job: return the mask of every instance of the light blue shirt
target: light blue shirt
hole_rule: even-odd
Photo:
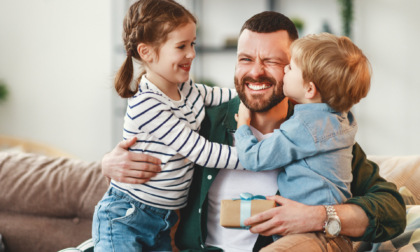
[[[355,135],[357,131],[357,124],[351,112],[345,113],[337,112],[324,103],[315,103],[313,104],[300,104],[295,106],[293,116],[282,124],[280,129],[276,129],[269,138],[258,142],[248,126],[241,126],[235,133],[236,146],[240,162],[247,170],[257,171],[279,169],[278,180],[279,191],[282,196],[308,205],[335,204],[341,203],[351,197],[350,186],[352,179],[351,167],[352,157],[352,148],[355,142]]]

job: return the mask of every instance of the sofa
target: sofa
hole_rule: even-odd
[[[55,251],[80,245],[91,237],[91,219],[94,211],[94,207],[107,189],[108,185],[106,179],[101,175],[100,162],[88,162],[72,158],[60,157],[52,157],[36,154],[17,152],[0,152],[0,234],[5,245],[6,251],[15,252],[40,251],[44,252]],[[370,156],[369,158],[380,166],[382,176],[395,183],[401,191],[410,206],[407,213],[410,230],[391,241],[379,244],[359,243],[355,244],[355,251],[391,251],[401,248],[413,248],[419,252],[420,238],[413,235],[420,226],[420,205],[420,187],[420,156],[404,156],[396,157]],[[398,237],[404,241],[397,241]]]
[[[91,229],[94,207],[106,191],[108,186],[106,179],[102,176],[99,162],[87,162],[75,159],[63,157],[54,157],[37,154],[14,152],[0,152],[0,232],[7,251],[12,252],[38,252],[57,251],[67,247],[76,246],[91,237]]]

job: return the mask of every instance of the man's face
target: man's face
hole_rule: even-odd
[[[241,100],[251,111],[258,112],[264,112],[269,110],[284,99],[283,88],[284,67],[289,64],[290,56],[289,48],[291,43],[287,31],[283,30],[271,33],[258,33],[248,30],[244,30],[241,34],[238,40],[238,45],[237,62],[235,72],[235,86]]]

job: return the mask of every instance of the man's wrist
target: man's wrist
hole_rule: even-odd
[[[306,224],[307,224],[308,232],[321,232],[324,230],[324,226],[327,215],[325,208],[321,205],[317,205],[315,206],[310,206],[310,208],[308,208],[307,216],[308,218]]]
[[[317,224],[315,232],[316,231],[324,231],[325,220],[327,219],[327,212],[324,206],[322,205],[318,205],[320,206],[315,206],[317,207],[317,211],[319,214],[317,216]]]

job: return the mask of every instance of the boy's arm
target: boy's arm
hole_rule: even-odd
[[[309,131],[297,120],[289,119],[281,125],[280,129],[275,129],[271,136],[259,142],[250,129],[246,124],[239,127],[235,133],[235,147],[236,147],[240,162],[245,169],[254,171],[271,170],[279,168],[291,163],[291,162],[315,155],[320,152],[326,151],[314,142],[313,138]]]
[[[244,125],[250,126],[251,118],[251,113],[249,109],[241,102],[239,106],[238,112],[239,113],[235,114],[235,119],[237,123],[237,128],[239,128]]]

